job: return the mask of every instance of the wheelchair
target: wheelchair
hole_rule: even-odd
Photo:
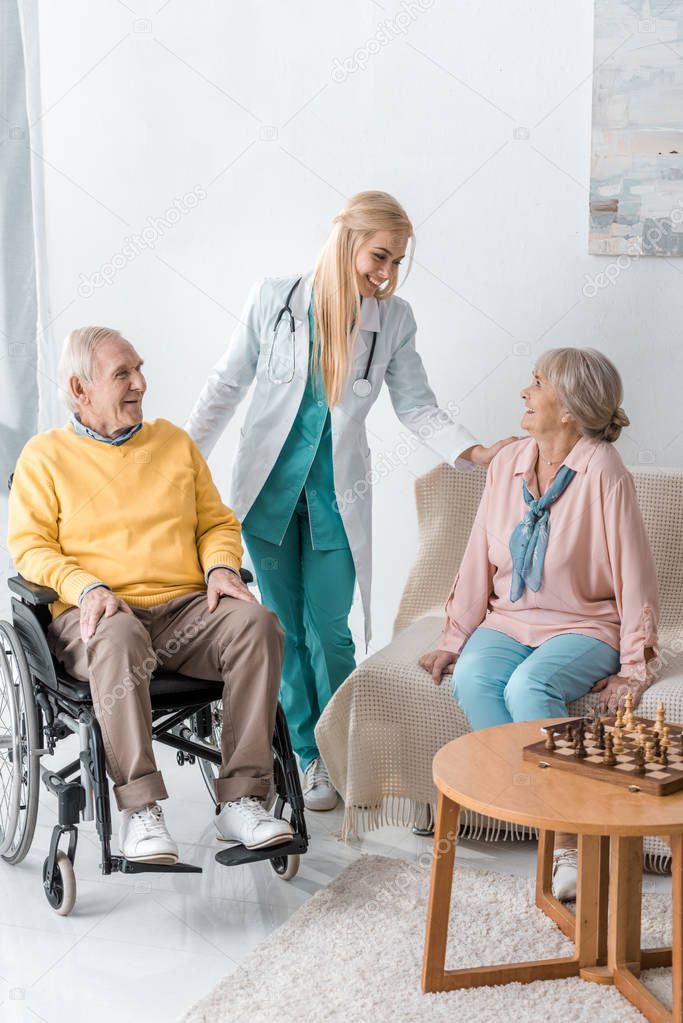
[[[75,861],[79,821],[94,821],[101,848],[101,874],[161,872],[201,873],[201,867],[179,862],[173,865],[133,862],[111,852],[112,833],[109,788],[101,732],[93,710],[89,683],[71,677],[49,651],[46,636],[51,617],[48,605],[58,599],[56,592],[16,576],[7,580],[12,596],[12,624],[0,620],[0,858],[10,865],[21,863],[31,848],[37,819],[40,781],[57,798],[58,816],[42,871],[43,888],[49,904],[58,915],[69,915],[76,901]],[[197,763],[215,804],[213,783],[221,763],[220,745],[222,682],[190,679],[177,673],[157,672],[151,679],[152,727],[153,740],[176,749],[178,765]],[[268,859],[277,875],[286,881],[294,877],[308,845],[301,785],[284,712],[278,703],[273,741],[274,815],[281,819],[288,805],[294,835],[287,843],[253,851],[239,844],[216,853],[217,862],[230,866]],[[79,737],[79,757],[56,772],[40,766],[40,757],[53,754],[59,741],[74,733]],[[250,573],[243,569],[240,574],[245,583],[253,581]]]

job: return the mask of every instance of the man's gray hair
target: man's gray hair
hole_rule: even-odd
[[[71,377],[76,376],[84,383],[91,384],[94,378],[95,359],[98,346],[103,341],[110,338],[125,340],[117,329],[98,326],[86,326],[71,331],[64,340],[59,365],[59,384],[61,396],[64,403],[71,412],[76,412],[79,408],[72,395],[69,384]]]
[[[623,387],[620,375],[612,362],[602,353],[594,349],[566,347],[546,351],[540,356],[535,369],[548,379],[558,392],[561,402],[573,416],[582,435],[610,442],[617,440],[623,428],[629,425],[630,421],[621,405],[623,398]]]

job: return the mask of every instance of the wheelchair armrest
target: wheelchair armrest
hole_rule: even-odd
[[[8,579],[9,588],[28,604],[34,606],[38,606],[50,604],[59,600],[58,594],[51,588],[27,581],[20,575]]]
[[[241,568],[239,572],[241,580],[246,584],[253,582],[253,576],[251,572],[247,569]]]

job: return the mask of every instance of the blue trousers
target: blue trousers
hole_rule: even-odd
[[[243,538],[253,562],[263,603],[277,614],[285,633],[280,699],[288,722],[293,748],[299,757],[303,770],[319,754],[314,735],[315,726],[328,701],[347,676],[355,669],[355,647],[348,623],[355,585],[355,570],[350,549],[316,550],[312,545],[309,521],[304,504],[300,501],[287,529],[283,542],[278,546],[260,538],[243,529]]]
[[[594,638],[578,634],[564,634],[548,640],[535,648],[521,643],[501,632],[479,626],[467,641],[456,663],[452,678],[453,696],[467,716],[473,731],[505,723],[568,716],[567,704],[589,692],[598,680],[619,672],[620,654],[607,644]]]

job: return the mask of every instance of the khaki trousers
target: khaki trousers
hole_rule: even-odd
[[[136,608],[101,619],[93,637],[84,645],[80,635],[80,609],[72,608],[55,619],[48,631],[48,642],[54,654],[73,677],[90,682],[95,714],[102,732],[107,765],[119,809],[135,809],[168,796],[152,748],[152,721],[149,684],[151,675],[157,668],[201,679],[223,681],[222,764],[216,784],[216,797],[221,803],[247,796],[265,797],[272,778],[272,744],[282,663],[284,633],[275,614],[262,605],[224,596],[212,614],[208,609],[205,591],[182,596],[152,608]]]

